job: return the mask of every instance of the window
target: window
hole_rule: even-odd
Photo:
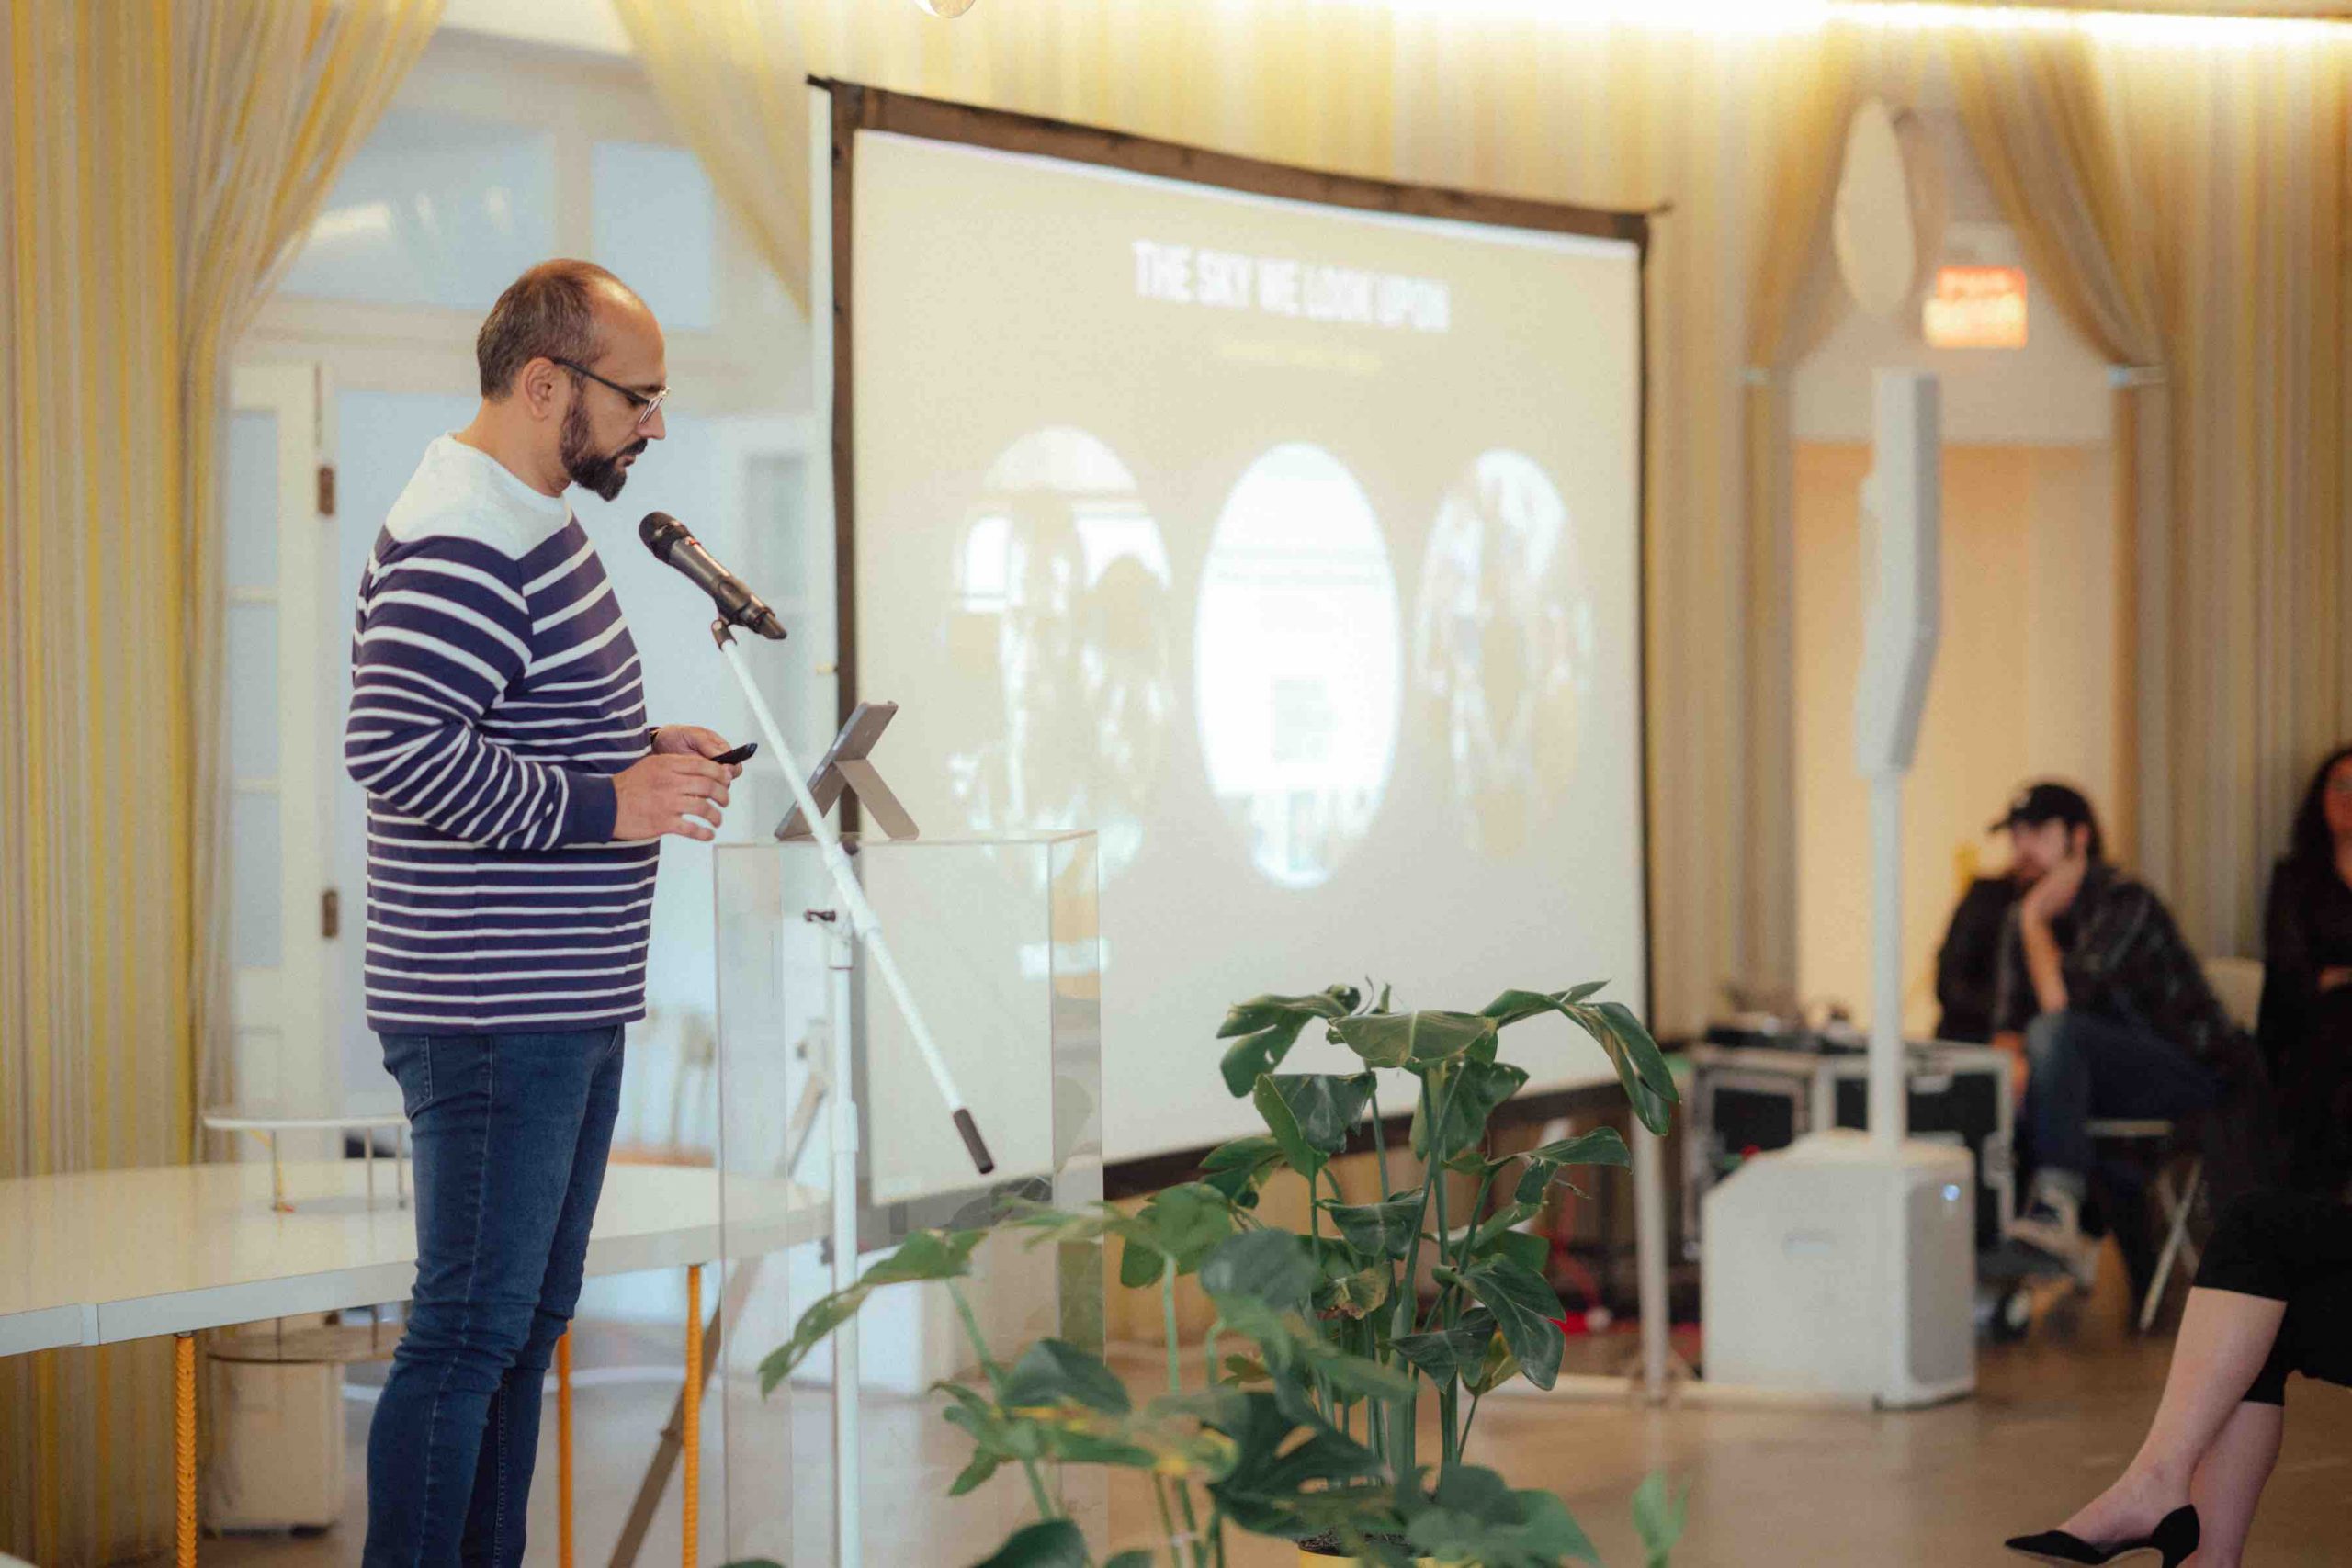
[[[381,304],[481,309],[525,267],[555,253],[557,190],[556,137],[524,126],[396,107],[346,164],[281,287],[285,293]]]
[[[746,737],[749,716],[703,629],[709,617],[685,583],[647,557],[633,536],[638,517],[653,507],[673,513],[756,584],[792,627],[791,642],[753,650],[766,696],[811,761],[831,734],[832,684],[814,671],[832,656],[832,530],[805,527],[808,334],[630,65],[444,33],[408,79],[379,128],[344,172],[285,280],[241,348],[240,362],[318,365],[325,389],[320,457],[338,472],[336,516],[320,525],[333,543],[334,598],[302,668],[315,671],[327,754],[314,760],[330,876],[345,912],[327,977],[328,1077],[349,1104],[384,1101],[391,1089],[363,1014],[365,805],[339,758],[352,598],[382,520],[432,437],[465,423],[476,405],[473,341],[485,309],[521,269],[553,255],[590,256],[632,283],[663,321],[674,400],[664,412],[668,438],[641,460],[614,503],[574,490],[571,503],[601,551],[643,658],[649,708],[656,722],[694,722]],[[648,989],[652,1006],[674,1013],[709,1007],[710,852],[676,841],[665,846]],[[268,541],[231,522],[230,658],[258,669],[288,622],[235,584],[269,576]],[[239,943],[265,950],[277,928],[319,919],[292,895],[263,910],[278,875],[258,827],[232,866]],[[619,1140],[665,1144],[673,1124],[663,1030],[639,1032]],[[773,824],[788,792],[764,753],[736,794],[731,823]],[[232,701],[229,720],[257,752],[274,709],[260,686]],[[693,1142],[697,1113],[684,1105],[673,1122]],[[232,443],[264,435],[232,425]]]

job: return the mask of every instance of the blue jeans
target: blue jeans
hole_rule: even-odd
[[[617,1109],[622,1073],[622,1029],[529,1034],[382,1036],[386,1066],[399,1083],[413,1135],[418,1269],[407,1328],[373,1418],[368,1451],[369,1516],[365,1568],[438,1568],[459,1563],[511,1568],[523,1562],[527,1498],[537,1449],[541,1389],[548,1363],[574,1310]]]
[[[2154,1031],[2133,1023],[2070,1009],[2036,1017],[2026,1030],[2029,1077],[2024,1110],[2039,1175],[2053,1175],[2081,1198],[2094,1167],[2094,1151],[2086,1124],[2093,1119],[2176,1119],[2212,1107],[2222,1088],[2214,1072]]]

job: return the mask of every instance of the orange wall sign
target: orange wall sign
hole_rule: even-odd
[[[1923,303],[1923,332],[1928,344],[1938,348],[2022,348],[2028,338],[2027,277],[2022,268],[1999,266],[1947,266],[1938,269],[1934,288]]]

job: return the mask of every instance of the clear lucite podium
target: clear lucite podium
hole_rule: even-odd
[[[833,1247],[841,1229],[830,1082],[843,1055],[853,1084],[856,1255],[870,1263],[915,1230],[972,1224],[1010,1194],[1073,1206],[1102,1196],[1098,874],[1093,834],[1064,833],[977,840],[845,840],[867,900],[997,1164],[991,1176],[978,1176],[903,1020],[849,931],[817,847],[808,841],[723,846],[715,851],[718,993],[718,1071],[723,1247],[717,1379],[724,1501],[724,1561],[766,1558],[794,1567],[978,1562],[1035,1511],[1020,1467],[1009,1466],[966,1497],[946,1495],[971,1453],[967,1438],[943,1420],[933,1382],[979,1375],[947,1289],[932,1283],[888,1286],[866,1301],[850,1350],[830,1342],[765,1396],[759,1370],[810,1303],[835,1288]],[[1009,1364],[1026,1343],[1050,1335],[1099,1351],[1104,1332],[1100,1247],[1040,1247],[1003,1235],[983,1243],[961,1288],[993,1356]],[[1099,1549],[1107,1541],[1107,1493],[1099,1471],[1072,1472],[1058,1501]],[[854,1398],[843,1403],[835,1369],[845,1353],[861,1367]],[[859,1453],[855,1485],[835,1465],[844,1441]],[[777,1223],[777,1191],[793,1191],[791,1224]],[[847,1051],[837,1055],[834,1029],[847,1011]]]

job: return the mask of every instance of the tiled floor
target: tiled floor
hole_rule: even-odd
[[[1670,1407],[1663,1410],[1536,1399],[1490,1401],[1480,1416],[1472,1455],[1522,1483],[1558,1489],[1614,1567],[1641,1562],[1625,1508],[1634,1485],[1653,1468],[1692,1488],[1690,1528],[1676,1564],[1994,1564],[2004,1534],[2055,1523],[2117,1470],[2136,1444],[2161,1385],[2169,1343],[2121,1334],[2122,1304],[2109,1292],[2092,1303],[2075,1343],[2043,1337],[1984,1355],[1977,1397],[1932,1411],[1880,1415]],[[638,1331],[590,1326],[582,1333],[578,1410],[580,1562],[604,1564],[677,1385],[661,1367],[668,1346]],[[968,1514],[944,1521],[931,1501],[961,1458],[960,1440],[919,1400],[874,1400],[867,1439],[868,1563],[879,1568],[976,1562],[995,1545],[996,1525]],[[2287,1446],[2266,1501],[2248,1561],[2264,1565],[2352,1563],[2352,1395],[2301,1382],[2291,1386]],[[348,1404],[351,1478],[349,1511],[336,1529],[309,1540],[251,1537],[207,1541],[202,1561],[218,1568],[323,1568],[359,1561],[368,1404]],[[736,1406],[737,1481],[748,1491],[773,1496],[795,1467],[771,1460],[754,1477],[743,1456],[779,1441],[779,1412],[751,1400]],[[555,1562],[553,1410],[531,1512],[533,1563]],[[1114,1492],[1110,1517],[1119,1546],[1145,1545],[1153,1526],[1148,1492]],[[678,1561],[679,1505],[673,1483],[639,1562],[652,1566]],[[703,1563],[729,1558],[716,1474],[707,1477]],[[815,1404],[797,1415],[804,1478],[821,1462],[825,1416]],[[1296,1557],[1275,1543],[1236,1540],[1235,1568],[1289,1567]],[[1140,1354],[1124,1363],[1139,1388],[1153,1380],[1160,1362]],[[1017,1517],[1019,1493],[1009,1495],[1001,1517]],[[714,1401],[715,1443],[726,1425]]]

